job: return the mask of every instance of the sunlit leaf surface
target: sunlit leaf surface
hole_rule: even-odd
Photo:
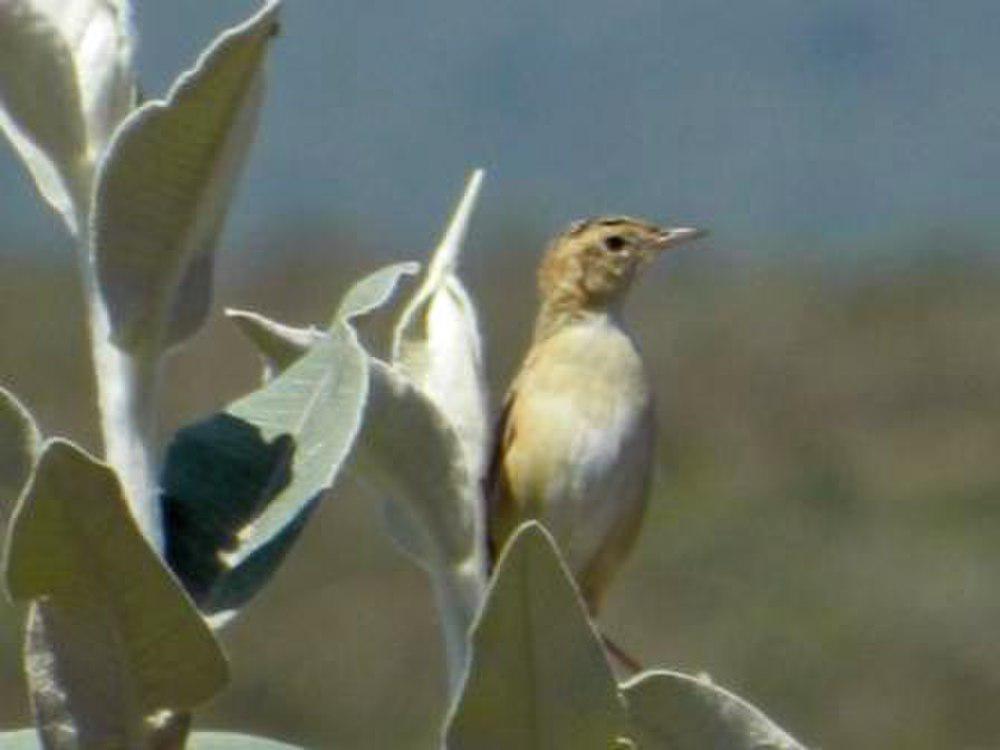
[[[46,738],[57,743],[73,737],[84,747],[132,746],[142,734],[144,717],[161,709],[182,709],[196,706],[217,692],[227,680],[227,664],[215,639],[186,594],[145,541],[134,522],[114,472],[67,441],[53,440],[44,445],[31,485],[22,498],[13,518],[5,570],[8,589],[14,600],[32,601],[26,648],[26,668],[36,721]]]
[[[467,681],[447,731],[446,743],[449,750],[498,750],[512,748],[556,750],[608,750],[625,733],[625,710],[597,635],[587,617],[580,596],[548,533],[535,523],[521,527],[500,560],[484,609],[472,633],[472,659]]]
[[[278,4],[271,1],[252,19],[222,34],[201,57],[194,68],[180,77],[165,100],[149,101],[133,112],[118,130],[99,171],[95,199],[93,239],[100,288],[108,309],[113,337],[123,349],[158,349],[192,335],[203,323],[211,302],[212,255],[245,157],[255,133],[263,86],[263,66],[270,39],[276,33]]]
[[[716,750],[806,750],[803,746],[779,727],[757,708],[739,697],[713,684],[707,677],[697,677],[669,671],[653,671],[638,676],[623,687],[628,706],[630,726],[629,735],[644,750],[702,750],[707,747]]]
[[[169,448],[162,480],[169,562],[204,611],[213,613],[233,609],[247,601],[269,577],[294,541],[324,490],[330,488],[358,432],[368,388],[367,361],[351,330],[340,324],[276,379],[217,414],[178,432]]]

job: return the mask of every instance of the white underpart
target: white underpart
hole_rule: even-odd
[[[526,371],[518,384],[518,426],[508,461],[519,465],[514,473],[519,479],[514,493],[521,497],[541,497],[542,509],[531,509],[554,535],[571,569],[577,574],[590,561],[613,528],[641,511],[646,499],[652,442],[651,401],[642,363],[634,344],[613,317],[598,315],[572,325],[545,341],[539,354],[539,366]]]

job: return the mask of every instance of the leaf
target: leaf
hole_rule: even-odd
[[[457,263],[472,212],[480,191],[484,175],[483,170],[476,170],[471,177],[461,200],[438,247],[434,252],[421,284],[403,311],[395,329],[392,350],[393,364],[414,381],[431,399],[444,414],[458,434],[471,476],[481,477],[485,468],[487,445],[487,412],[480,336],[474,305],[456,274]]]
[[[89,209],[94,163],[99,158],[114,130],[134,104],[135,83],[132,65],[133,37],[129,7],[125,0],[7,0],[0,4],[0,124],[30,171],[43,198],[59,212],[74,236],[79,232],[79,222]]]
[[[461,457],[456,437],[434,406],[409,380],[380,361],[371,359],[371,387],[358,454],[359,466],[366,477],[377,483],[387,496],[398,504],[404,504],[419,526],[421,540],[406,546],[425,562],[433,564],[437,559],[448,564],[462,563],[472,555],[474,546],[471,506],[474,500],[468,494],[471,484]]]
[[[414,262],[403,262],[386,266],[365,277],[350,288],[343,298],[334,317],[334,322],[342,320],[346,321],[369,313],[383,306],[393,295],[402,277],[415,275],[419,270],[419,264]]]
[[[44,445],[32,483],[23,496],[14,517],[5,567],[8,590],[15,600],[32,600],[26,647],[26,666],[36,723],[49,745],[72,741],[84,747],[133,746],[145,730],[144,717],[158,710],[192,708],[215,694],[227,680],[227,665],[217,642],[181,588],[145,542],[130,513],[114,471],[67,441],[51,440]]]
[[[608,750],[625,731],[625,711],[598,637],[586,614],[581,598],[548,533],[536,523],[521,526],[501,558],[484,607],[472,633],[472,659],[464,691],[454,711],[446,731],[448,750],[482,750],[514,748],[557,750]]]
[[[141,348],[156,351],[191,336],[203,323],[210,302],[213,253],[237,179],[255,133],[263,86],[262,68],[269,41],[277,31],[278,2],[269,2],[252,19],[221,34],[192,68],[179,78],[164,101],[149,101],[137,109],[120,126],[99,169],[94,207],[93,243],[100,289],[107,305],[114,341],[129,352]]]
[[[131,9],[127,0],[32,0],[32,4],[57,26],[63,38],[72,51],[91,160],[99,158],[117,126],[135,104],[136,94],[135,74],[132,63],[135,35],[132,23]]]
[[[803,746],[776,725],[756,707],[713,683],[706,677],[695,677],[672,671],[655,671],[642,674],[623,685],[630,716],[630,735],[643,750],[696,750],[711,748],[715,750],[806,750]]]
[[[315,343],[324,337],[325,333],[313,328],[299,328],[285,325],[269,319],[255,312],[232,309],[228,309],[225,314],[255,346],[264,363],[265,370],[264,377],[265,382],[284,370],[298,359]]]
[[[29,0],[7,0],[0,4],[0,125],[29,170],[43,198],[61,215],[73,234],[78,232],[77,217],[85,197],[87,136],[72,51],[52,18]]]
[[[350,328],[338,323],[300,359],[264,387],[231,404],[225,411],[179,431],[168,449],[162,481],[169,564],[204,611],[214,614],[241,606],[263,585],[292,545],[324,490],[332,485],[358,431],[368,391],[367,359]]]
[[[430,572],[442,618],[451,690],[455,690],[465,670],[468,628],[482,598],[485,581],[485,509],[480,486],[487,445],[485,388],[482,373],[482,352],[474,307],[454,271],[484,172],[478,169],[473,175],[417,290],[405,307],[393,332],[392,367],[372,366],[373,395],[367,419],[375,437],[365,437],[359,445],[372,449],[368,473],[382,477],[388,500],[385,506],[389,532],[398,545]],[[418,446],[411,436],[420,435]]]
[[[225,313],[255,346],[265,365],[265,382],[288,367],[305,353],[315,342],[324,337],[325,333],[317,329],[288,326],[251,311],[231,309]],[[414,275],[420,267],[415,263],[399,263],[384,267],[364,278],[349,289],[342,300],[332,322],[346,321],[371,312],[386,303],[393,293],[402,275]]]
[[[477,542],[476,510],[479,499],[477,479],[470,477],[456,435],[434,404],[407,378],[373,357],[369,362],[370,392],[362,429],[353,458],[359,474],[384,498],[390,534],[400,547],[430,573],[441,604],[450,677],[457,683],[467,661],[467,631],[481,602],[485,581],[485,570]]]
[[[0,545],[6,537],[6,533],[15,504],[29,477],[37,456],[38,449],[41,439],[40,434],[29,412],[10,392],[0,387]]]
[[[187,746],[188,750],[299,750],[296,746],[270,739],[241,734],[222,732],[197,732],[192,734]]]

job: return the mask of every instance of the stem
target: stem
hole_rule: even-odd
[[[440,568],[430,574],[443,634],[448,689],[448,693],[452,700],[456,700],[462,689],[467,671],[470,651],[470,631],[484,595],[484,581],[479,572],[470,566],[469,570],[462,569]]]
[[[85,239],[81,244],[79,255],[81,275],[88,314],[90,340],[100,415],[100,423],[105,461],[117,472],[132,514],[140,530],[154,549],[162,555],[164,547],[162,517],[156,482],[156,451],[157,409],[160,378],[158,356],[141,351],[136,353],[121,350],[112,341],[109,317],[100,294],[92,252]],[[81,237],[89,237],[87,225],[82,223]]]

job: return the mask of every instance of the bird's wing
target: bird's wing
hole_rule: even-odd
[[[503,466],[503,458],[514,438],[514,425],[510,418],[513,405],[517,396],[517,382],[515,381],[503,400],[502,407],[494,429],[489,464],[483,480],[483,497],[485,502],[487,543],[489,568],[492,572],[504,540],[499,538],[498,520],[504,515],[511,500]]]

